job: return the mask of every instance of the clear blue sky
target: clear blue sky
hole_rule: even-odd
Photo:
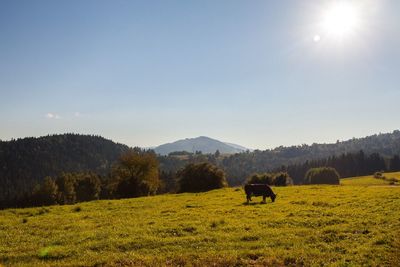
[[[318,142],[330,142],[400,129],[400,1],[378,0],[348,1],[357,11],[357,23],[349,34],[339,40],[320,27],[324,15],[334,1],[234,1],[163,1],[12,1],[0,0],[0,139],[7,140],[13,138],[71,132],[100,135],[132,146],[151,146],[183,138],[204,135],[253,148],[263,149],[277,146]]]

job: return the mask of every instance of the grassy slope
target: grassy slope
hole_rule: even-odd
[[[194,265],[203,266],[212,264],[230,266],[235,264],[276,265],[317,265],[326,264],[336,266],[360,265],[373,266],[382,265],[393,266],[400,261],[400,186],[365,186],[365,178],[344,180],[344,185],[351,181],[352,186],[296,186],[273,189],[279,194],[276,203],[259,204],[260,198],[253,198],[254,204],[244,205],[244,192],[240,189],[230,188],[198,194],[184,194],[109,201],[97,201],[68,206],[55,206],[44,208],[0,210],[0,264],[29,266],[36,265],[50,266],[103,265],[122,266],[135,265]]]
[[[357,177],[346,178],[341,180],[341,184],[346,185],[389,185],[389,181],[381,179],[377,179],[372,176],[374,175]],[[384,173],[385,178],[395,178],[400,179],[400,172],[394,172],[392,173]]]

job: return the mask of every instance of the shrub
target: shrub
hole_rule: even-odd
[[[390,182],[395,183],[399,182],[399,179],[392,177],[390,178],[389,178],[384,179]]]
[[[277,186],[284,186],[293,185],[293,180],[289,175],[287,172],[281,172],[274,175],[274,185]]]
[[[382,173],[384,172],[375,172],[374,174],[374,178],[378,179],[382,179],[389,182],[390,185],[394,185],[400,181],[399,179],[392,177],[387,177]]]
[[[247,179],[246,184],[261,184],[274,185],[274,177],[272,174],[268,173],[264,173],[260,174],[257,173],[252,175]]]
[[[246,184],[263,184],[279,186],[283,186],[292,185],[293,181],[289,174],[285,172],[274,173],[267,173],[257,174],[257,173],[252,175],[247,179]]]
[[[385,177],[382,172],[375,172],[374,174],[374,178],[380,179],[384,179]]]
[[[183,169],[178,172],[177,175],[179,187],[179,192],[202,192],[220,188],[227,186],[226,178],[224,171],[216,166],[209,163],[201,163],[197,164],[189,164]]]
[[[338,173],[334,168],[328,167],[322,167],[318,168],[313,168],[308,170],[305,176],[304,181],[305,184],[339,184],[340,182],[340,177]]]

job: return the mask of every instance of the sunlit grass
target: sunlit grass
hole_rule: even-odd
[[[368,177],[360,179],[345,179],[342,186],[297,186],[273,188],[278,195],[275,203],[260,204],[261,198],[253,198],[253,204],[245,205],[245,194],[241,188],[230,188],[197,194],[166,195],[133,199],[96,201],[67,206],[56,206],[41,208],[0,210],[0,264],[7,266],[78,266],[137,266],[190,265],[201,266],[208,265],[225,266],[254,264],[263,265],[298,265],[369,266],[392,266],[400,261],[400,186],[367,186],[371,181]]]
[[[377,179],[372,176],[374,175],[370,175],[368,176],[356,177],[346,178],[341,180],[341,184],[346,185],[365,185],[369,186],[374,185],[389,185],[391,181],[381,179]],[[391,173],[383,173],[383,175],[387,178],[396,178],[400,180],[400,172],[393,172]]]

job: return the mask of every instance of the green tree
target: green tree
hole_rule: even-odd
[[[339,184],[340,182],[340,176],[336,169],[329,167],[321,167],[319,168],[312,168],[308,170],[305,176],[304,183],[307,184]]]
[[[172,193],[176,193],[177,189],[176,172],[170,171],[163,171],[159,172],[159,175],[161,183],[158,193],[166,193],[170,192]]]
[[[36,188],[36,192],[34,194],[37,203],[35,204],[40,205],[52,205],[57,203],[58,190],[58,186],[52,178],[48,176],[44,178],[43,182],[40,186]]]
[[[56,183],[58,187],[58,200],[60,204],[72,204],[76,202],[76,196],[75,187],[76,179],[75,175],[74,175],[70,173],[63,173],[56,179]]]
[[[82,173],[78,175],[75,186],[77,201],[79,202],[83,201],[87,201],[99,199],[99,197],[101,189],[101,181],[99,176],[93,173],[88,172],[90,173]]]
[[[396,171],[400,171],[400,159],[399,155],[394,155],[390,160],[390,171],[394,172]]]
[[[125,198],[142,196],[156,193],[160,183],[158,172],[158,162],[155,154],[150,152],[141,152],[136,150],[132,150],[122,155],[114,167],[112,172],[113,188],[114,196],[120,198]]]
[[[178,172],[177,175],[179,187],[179,192],[201,192],[224,187],[227,186],[226,178],[224,171],[216,166],[206,162],[205,163],[189,164],[183,169]]]

